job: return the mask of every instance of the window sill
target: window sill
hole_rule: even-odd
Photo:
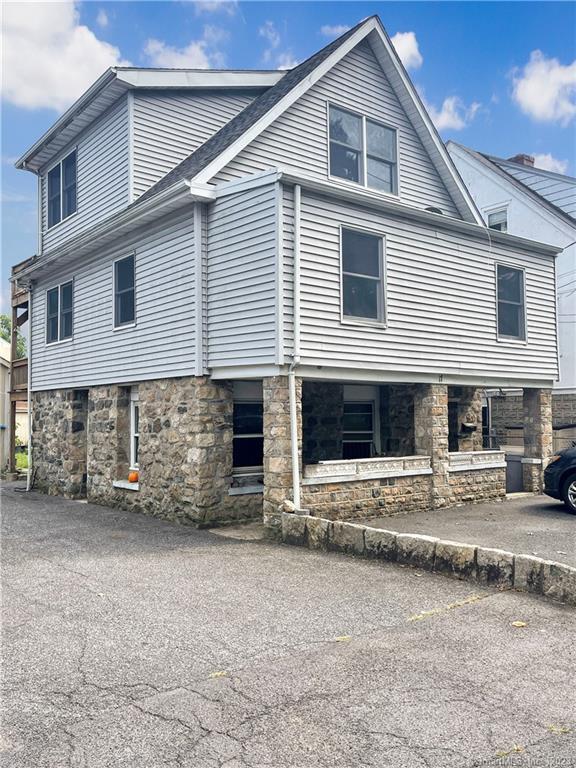
[[[136,322],[132,322],[134,323],[128,323],[117,326],[113,326],[113,332],[118,332],[134,328],[137,326]]]
[[[228,495],[232,496],[262,494],[264,490],[263,485],[256,485],[250,486],[246,486],[236,487],[231,487],[228,491]]]
[[[58,346],[62,344],[71,343],[73,340],[73,336],[67,338],[49,342],[48,341],[44,342],[46,347],[51,347]]]
[[[340,323],[341,325],[348,326],[356,326],[369,327],[379,329],[387,329],[387,323],[383,321],[374,320],[349,317],[342,317]]]
[[[119,480],[113,482],[113,487],[131,491],[139,491],[139,483],[131,483],[127,481]]]
[[[497,336],[497,343],[516,345],[514,346],[527,346],[529,342],[525,339],[519,339],[503,337]]]
[[[349,188],[368,192],[374,195],[380,195],[386,198],[398,201],[401,195],[397,192],[389,192],[368,186],[368,185],[358,181],[358,182],[329,174],[328,177],[328,181],[332,183],[336,186],[340,186],[344,188]]]

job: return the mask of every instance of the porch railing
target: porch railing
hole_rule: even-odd
[[[305,465],[303,471],[303,484],[313,484],[335,482],[349,482],[367,479],[373,479],[432,474],[430,456],[417,455],[402,457],[383,457],[354,460],[341,460],[323,461],[316,464]]]
[[[489,450],[487,451],[454,452],[449,454],[449,466],[448,468],[450,472],[467,471],[481,469],[489,469],[506,468],[505,451]]]

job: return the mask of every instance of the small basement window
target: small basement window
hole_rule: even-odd
[[[130,391],[130,469],[138,470],[139,466],[139,396],[137,387],[132,387]]]
[[[384,322],[385,311],[384,300],[384,243],[382,237],[344,228],[341,233],[342,289],[342,317],[365,321]]]
[[[498,264],[497,269],[497,319],[498,337],[503,339],[518,340],[525,340],[526,336],[525,322],[524,271],[520,269]]]
[[[235,401],[233,408],[233,467],[236,472],[238,470],[242,473],[261,473],[263,469],[263,403],[259,401]]]
[[[374,450],[374,402],[345,402],[343,406],[342,449],[342,458],[347,460],[369,458],[373,456]]]

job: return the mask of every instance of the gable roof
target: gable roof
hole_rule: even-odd
[[[393,88],[462,216],[465,220],[484,225],[483,220],[450,157],[397,54],[378,16],[372,16],[358,24],[286,74],[279,82],[257,98],[222,128],[142,195],[140,199],[148,199],[182,179],[206,183],[224,166],[361,41],[369,36],[375,53],[383,69],[390,70],[389,79]]]
[[[484,154],[451,140],[447,144],[458,148],[474,159],[484,167],[519,190],[522,193],[554,215],[560,218],[574,227],[576,220],[570,215],[543,196],[524,183],[515,176],[505,170],[500,164],[507,162],[495,157]]]

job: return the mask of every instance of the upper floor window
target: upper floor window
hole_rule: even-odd
[[[372,321],[383,323],[385,317],[384,294],[384,245],[382,237],[343,228],[341,248],[342,272],[342,315],[347,318]]]
[[[329,155],[330,175],[393,194],[397,194],[397,139],[395,130],[368,118],[331,105],[329,105]]]
[[[46,296],[46,342],[51,343],[71,338],[73,334],[73,283],[70,281],[48,290]]]
[[[503,339],[526,340],[525,325],[524,271],[520,269],[498,264],[497,269],[497,314],[498,336]]]
[[[488,227],[495,230],[503,232],[508,232],[507,221],[507,208],[503,208],[496,211],[493,211],[488,214]]]
[[[76,181],[76,150],[74,150],[48,172],[48,229],[77,211]]]
[[[114,262],[114,327],[118,327],[135,323],[135,259],[133,254]]]

